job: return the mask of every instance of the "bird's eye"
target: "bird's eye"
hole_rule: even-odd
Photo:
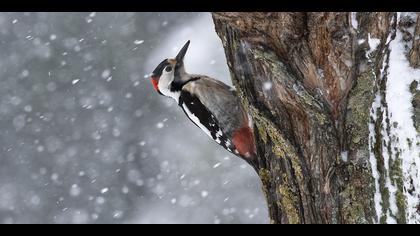
[[[170,72],[172,69],[172,67],[171,66],[167,66],[165,69],[166,72]]]

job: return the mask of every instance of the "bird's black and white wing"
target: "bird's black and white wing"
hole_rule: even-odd
[[[182,89],[179,100],[179,104],[182,108],[189,119],[215,141],[229,151],[233,152],[234,148],[231,141],[229,136],[220,128],[219,122],[215,115],[205,107],[198,97],[194,95],[187,90]]]
[[[220,81],[213,79],[209,77],[201,76],[201,79],[188,83],[181,89],[195,95],[202,103],[216,118],[223,129],[223,131],[230,135],[236,130],[244,126],[248,119],[247,115],[242,106],[240,106],[241,103],[235,91],[229,86]]]

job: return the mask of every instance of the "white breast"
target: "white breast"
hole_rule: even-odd
[[[178,103],[179,103],[179,99],[181,92],[179,91],[174,91],[176,92],[171,91],[166,87],[162,87],[161,89],[159,85],[159,91],[164,95],[172,98]]]

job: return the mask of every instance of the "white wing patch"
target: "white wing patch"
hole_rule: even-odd
[[[219,145],[221,142],[220,138],[224,135],[223,134],[222,131],[219,129],[216,134],[216,140],[215,140]]]
[[[182,107],[189,118],[205,133],[220,145],[224,146],[229,152],[232,152],[232,144],[230,140],[224,138],[224,134],[220,128],[219,129],[215,134],[216,137],[213,137],[210,130],[207,129],[200,121],[198,117],[191,112],[185,103],[184,104],[183,102]],[[217,125],[213,123],[209,125],[213,127]],[[238,154],[237,150],[235,149],[233,153]]]
[[[213,138],[210,131],[202,124],[201,123],[197,116],[194,115],[189,109],[186,105],[187,104],[183,103],[182,106],[184,110],[187,114],[190,119],[201,129],[210,137]]]

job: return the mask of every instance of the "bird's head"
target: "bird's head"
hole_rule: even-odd
[[[155,69],[152,73],[150,78],[153,86],[156,91],[160,94],[166,96],[171,96],[173,92],[171,89],[172,83],[176,80],[182,81],[183,76],[185,73],[184,64],[183,60],[188,48],[190,42],[189,39],[174,59],[164,59]]]

